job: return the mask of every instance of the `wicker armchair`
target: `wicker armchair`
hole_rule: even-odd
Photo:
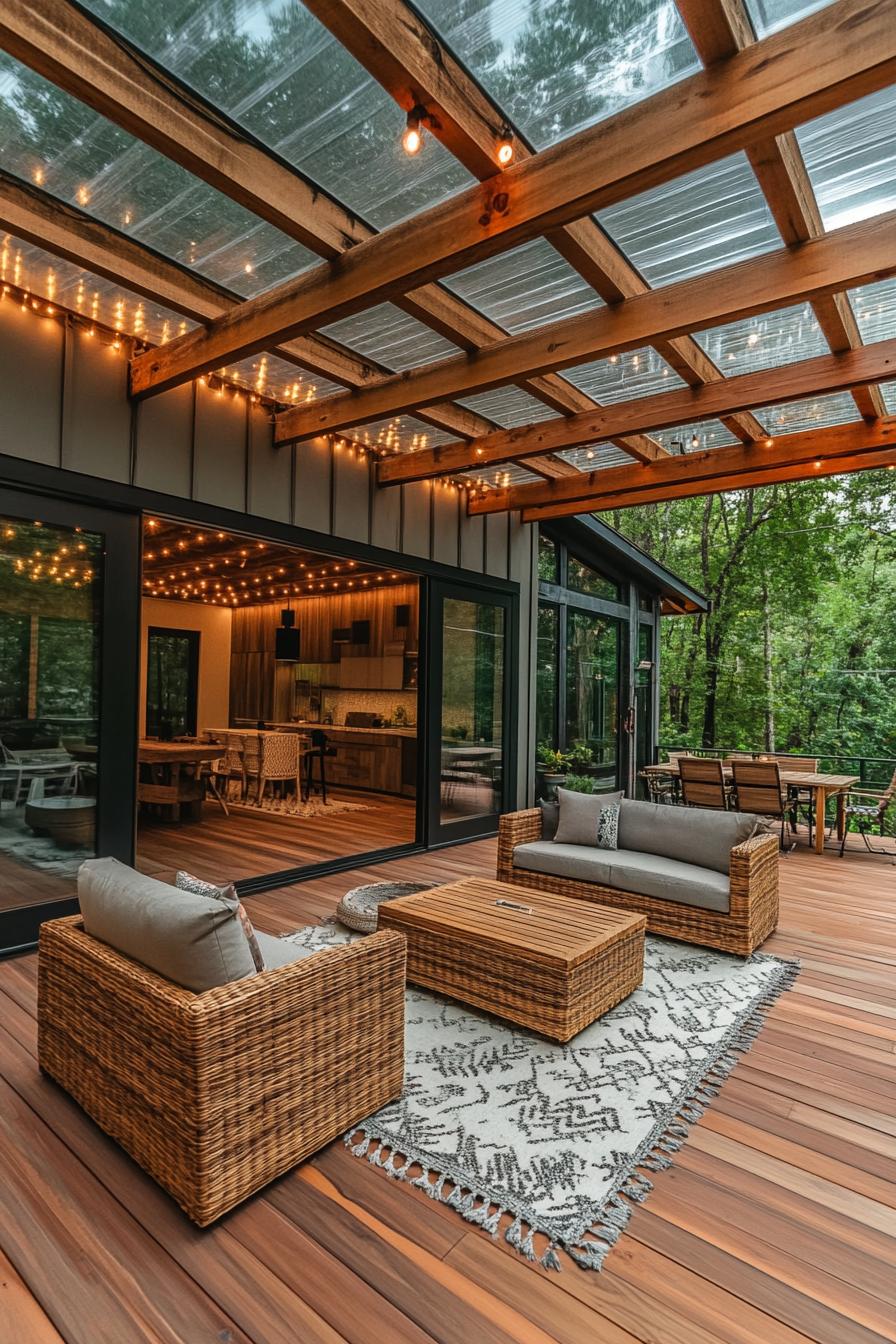
[[[497,880],[645,914],[648,930],[661,936],[748,956],[765,941],[777,925],[779,904],[778,889],[778,838],[763,832],[732,848],[730,864],[730,906],[727,914],[592,883],[514,867],[513,848],[542,838],[542,813],[538,807],[499,818]]]
[[[405,939],[387,930],[355,943],[319,951],[312,957],[198,994],[180,988],[85,933],[80,916],[44,922],[39,935],[38,1052],[40,1066],[176,1200],[197,1225],[208,1224],[401,1093],[403,1082]]]

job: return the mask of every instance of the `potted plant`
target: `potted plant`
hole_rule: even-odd
[[[551,747],[546,743],[541,743],[537,749],[537,766],[542,785],[541,793],[547,797],[551,796],[557,787],[563,785],[566,779],[569,766],[569,759],[566,753]]]

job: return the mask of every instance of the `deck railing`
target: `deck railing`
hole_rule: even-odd
[[[722,758],[736,752],[748,751],[757,756],[771,754],[783,760],[788,754],[801,758],[809,757],[819,759],[819,771],[826,773],[857,775],[861,786],[883,790],[889,784],[896,769],[896,757],[882,757],[845,754],[833,754],[811,748],[789,753],[777,751],[768,754],[763,748],[720,746],[712,748],[692,747],[685,744],[670,744],[662,743],[659,747],[659,759],[663,760],[668,752],[685,751],[695,756]]]

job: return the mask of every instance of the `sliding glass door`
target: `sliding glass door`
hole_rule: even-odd
[[[433,586],[430,698],[430,841],[446,841],[495,831],[499,815],[509,807],[509,794],[515,784],[516,740],[516,706],[512,674],[516,666],[512,603],[509,595],[484,593],[438,583]]]
[[[77,869],[84,859],[100,852],[131,860],[134,800],[125,782],[133,777],[132,729],[135,698],[137,519],[0,488],[0,952],[34,942],[41,919],[73,910]]]

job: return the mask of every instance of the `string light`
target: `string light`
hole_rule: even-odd
[[[502,130],[497,147],[497,160],[502,167],[506,167],[512,162],[514,155],[513,132],[509,127],[505,126]]]
[[[419,153],[423,143],[423,122],[426,118],[427,114],[424,108],[418,104],[408,112],[405,129],[401,138],[402,148],[407,155],[412,157]]]

